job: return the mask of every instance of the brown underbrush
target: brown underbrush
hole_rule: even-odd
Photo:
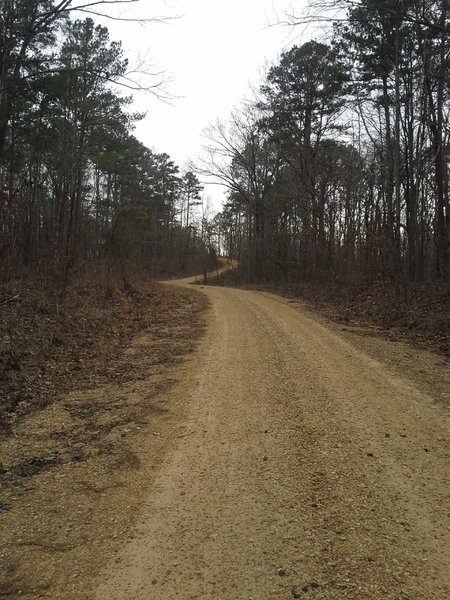
[[[117,373],[111,366],[130,336],[145,328],[155,328],[174,318],[192,324],[192,313],[201,309],[202,300],[193,301],[193,296],[186,304],[186,293],[162,286],[142,272],[135,272],[124,277],[109,277],[107,282],[102,276],[85,276],[72,284],[63,297],[57,290],[45,289],[34,281],[16,283],[3,290],[0,300],[0,435],[11,432],[16,422],[48,405],[75,386],[89,386],[95,378],[99,383],[122,377],[123,373]],[[127,377],[133,378],[133,364],[126,366]]]
[[[172,366],[192,352],[204,329],[203,312],[207,305],[206,297],[191,290],[161,285],[142,272],[134,272],[104,280],[103,273],[83,277],[72,284],[63,297],[37,282],[22,283],[4,290],[0,306],[0,597],[56,598],[80,581],[87,582],[111,550],[110,546],[116,537],[125,536],[154,470],[183,413],[183,406],[168,405],[163,394],[176,383]],[[143,439],[152,440],[152,455],[141,469],[140,451]],[[83,592],[74,591],[72,597],[85,597]]]

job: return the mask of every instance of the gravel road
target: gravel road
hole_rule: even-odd
[[[133,535],[99,576],[96,600],[188,600],[271,600],[301,598],[445,600],[450,597],[449,558],[448,411],[389,366],[390,356],[377,362],[311,314],[270,294],[223,288],[203,288],[211,303],[206,337],[190,361],[183,366],[183,383],[169,392],[172,402],[185,403],[188,416],[179,428],[176,441],[157,474]]]

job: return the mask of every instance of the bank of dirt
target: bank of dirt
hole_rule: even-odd
[[[333,285],[320,288],[313,286],[303,286],[298,292],[287,290],[287,296],[304,298],[314,309],[318,310],[328,318],[356,331],[360,331],[362,335],[382,336],[391,341],[404,341],[415,346],[436,352],[450,358],[450,287],[443,285],[396,285],[379,282],[369,286],[355,286]]]
[[[87,279],[73,286],[65,297],[45,295],[35,286],[21,286],[20,293],[5,295],[0,328],[1,394],[0,407],[0,598],[58,598],[63,593],[82,589],[127,531],[148,484],[148,473],[155,468],[170,438],[168,434],[181,417],[184,407],[168,405],[163,395],[180,377],[174,370],[181,360],[190,356],[203,332],[206,298],[192,291],[168,288],[148,279],[143,273],[105,284]],[[147,440],[144,463],[139,452],[142,437]]]

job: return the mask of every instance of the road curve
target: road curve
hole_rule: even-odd
[[[300,598],[443,600],[450,597],[448,504],[448,416],[443,408],[385,365],[370,358],[308,313],[276,297],[255,292],[223,288],[203,288],[211,303],[206,336],[192,360],[183,366],[183,382],[168,393],[170,401],[186,403],[188,415],[176,441],[155,479],[132,538],[120,549],[116,559],[100,574],[95,600],[245,600],[276,600]]]

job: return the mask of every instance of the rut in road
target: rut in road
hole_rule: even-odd
[[[394,375],[387,366],[369,358],[306,312],[292,307],[285,301],[261,293],[221,288],[204,288],[211,302],[208,333],[193,361],[184,366],[183,384],[171,391],[171,401],[189,405],[189,416],[180,431],[177,443],[157,475],[133,538],[119,551],[116,561],[101,574],[95,594],[96,600],[146,599],[277,600],[293,598],[428,599],[450,598],[447,457],[448,422],[445,410],[408,382]]]

